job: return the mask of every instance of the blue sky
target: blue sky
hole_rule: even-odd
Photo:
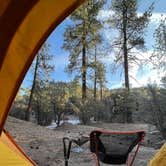
[[[73,77],[69,76],[65,71],[65,68],[68,63],[68,57],[69,53],[64,51],[62,48],[64,37],[63,39],[63,35],[66,25],[70,24],[70,20],[69,19],[65,19],[52,33],[47,40],[47,41],[51,46],[50,53],[54,55],[54,60],[53,62],[55,66],[55,70],[51,75],[51,80],[60,81],[70,81]],[[145,40],[146,40],[147,51],[145,52],[141,52],[145,57],[149,57],[152,52],[152,49],[154,44],[153,33],[155,29],[156,28],[160,18],[161,13],[162,14],[166,17],[166,0],[156,0],[151,21],[147,29]],[[160,78],[163,74],[151,69],[152,66],[148,66],[140,68],[140,67],[135,65],[130,71],[131,77],[136,78],[134,79],[130,78],[130,83],[131,83],[133,87],[137,87],[145,85],[150,81],[153,82],[160,83]],[[110,65],[113,60],[114,57],[110,54],[104,62],[106,63],[107,67],[107,74],[106,74],[108,82],[106,87],[112,88],[116,88],[121,87],[124,81],[122,71],[119,69],[116,73],[112,74],[110,71]],[[153,1],[151,0],[140,0],[139,5],[138,14],[140,14],[145,11],[148,7]],[[23,86],[26,87],[31,85],[31,81],[32,75],[29,71],[23,83]],[[104,10],[100,12],[100,17],[105,17],[109,15],[110,11],[106,10]],[[109,31],[104,31],[105,35],[109,37],[110,33]],[[136,79],[137,81],[134,80]]]

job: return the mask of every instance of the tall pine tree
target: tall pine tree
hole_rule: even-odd
[[[110,23],[111,27],[116,29],[117,30],[119,34],[118,38],[116,38],[113,44],[115,48],[115,50],[117,50],[115,63],[123,63],[124,73],[125,87],[128,91],[130,87],[129,84],[129,63],[130,65],[134,62],[135,63],[138,59],[134,53],[133,54],[133,49],[143,49],[145,41],[144,40],[144,31],[148,24],[150,16],[151,16],[153,7],[153,2],[152,4],[148,9],[148,10],[143,13],[142,16],[138,16],[137,12],[138,8],[138,1],[136,0],[112,0],[112,5],[111,9],[114,13],[112,17],[108,20],[108,23]]]
[[[101,92],[101,81],[103,84],[103,86],[106,79],[105,73],[106,74],[105,66],[102,61],[102,60],[107,54],[105,50],[108,50],[104,48],[104,41],[103,37],[100,32],[101,31],[97,31],[94,35],[93,33],[92,41],[88,46],[88,52],[90,56],[89,57],[89,62],[88,67],[90,67],[93,71],[93,72],[90,76],[93,81],[93,96],[95,101],[97,98],[97,87],[98,83],[100,87],[100,92]],[[102,97],[101,93],[100,94],[100,98],[102,98],[101,95]],[[100,84],[99,82],[100,79]]]
[[[115,62],[123,65],[125,86],[125,94],[130,97],[130,93],[129,72],[130,68],[132,65],[132,63],[138,63],[139,59],[135,53],[133,52],[137,52],[137,50],[143,49],[145,48],[144,33],[145,29],[147,26],[152,13],[153,7],[153,2],[151,5],[140,17],[138,14],[138,1],[136,0],[112,0],[112,6],[111,8],[113,15],[108,21],[110,27],[115,29],[118,33],[118,37],[116,38],[115,39],[113,44],[115,52],[116,57],[115,58]],[[132,122],[132,110],[129,109],[127,105],[124,108],[124,112],[125,112],[124,116],[125,122]],[[128,103],[127,99],[128,97],[125,98],[125,103]]]
[[[153,54],[151,57],[151,59],[153,63],[155,66],[156,67],[163,70],[163,72],[166,68],[166,16],[165,18],[163,17],[160,22],[154,33],[155,42]]]
[[[36,56],[36,58],[34,62],[34,71],[33,75],[32,86],[30,91],[30,95],[29,97],[27,109],[25,113],[25,120],[28,121],[29,121],[30,115],[31,106],[33,98],[34,92],[35,94],[35,89],[37,84],[39,85],[41,83],[43,84],[48,81],[49,73],[52,69],[53,71],[54,66],[50,64],[50,62],[52,59],[52,55],[49,54],[49,47],[50,47],[46,42],[41,48]]]
[[[78,71],[78,73],[81,73],[82,89],[82,96],[83,102],[87,97],[87,68],[88,60],[87,56],[88,49],[88,45],[92,42],[94,34],[101,29],[101,25],[100,21],[97,20],[97,16],[99,11],[102,7],[104,3],[104,1],[103,0],[97,1],[99,0],[89,0],[85,3],[77,10],[71,15],[72,24],[67,27],[64,34],[65,39],[64,42],[63,48],[68,51],[70,52],[69,59],[68,71],[72,73],[74,71]]]

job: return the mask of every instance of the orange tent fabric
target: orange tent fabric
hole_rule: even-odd
[[[67,16],[77,7],[85,0],[21,0],[0,0],[0,132],[1,132],[8,113],[10,109],[11,105],[27,71],[31,64],[33,60],[35,55],[40,47],[48,36],[63,19]]]
[[[17,144],[13,139],[8,132],[3,131],[0,137],[0,147],[1,151],[0,152],[0,165],[3,166],[9,166],[13,165],[22,166],[37,166],[31,159],[26,156],[26,155]]]
[[[14,165],[19,166],[31,166],[36,164],[30,160],[14,141],[8,133],[2,132],[4,124],[13,101],[26,73],[30,66],[38,50],[49,35],[61,22],[68,15],[85,0],[0,0],[0,150],[0,166],[10,166]]]

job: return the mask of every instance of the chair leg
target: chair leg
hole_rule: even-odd
[[[97,166],[100,166],[100,163],[98,157],[97,158]]]
[[[136,158],[136,156],[138,152],[140,147],[141,141],[137,144],[137,147],[133,157],[129,166],[132,166]]]
[[[68,139],[70,138],[64,137],[63,139],[64,153],[65,166],[68,166],[68,162],[70,157],[70,152],[72,144],[72,140]]]
[[[129,153],[127,160],[127,166],[130,166],[130,155]]]
[[[132,166],[136,158],[137,153],[138,153],[139,149],[142,140],[137,145],[136,150],[132,158],[132,159],[130,159],[130,153],[128,157],[129,157],[129,159],[127,159],[127,166]],[[131,160],[131,161],[130,161]]]
[[[100,166],[100,163],[98,158],[94,152],[92,155],[92,156],[95,161],[96,165],[95,163],[96,166]]]

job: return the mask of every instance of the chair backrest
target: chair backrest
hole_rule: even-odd
[[[104,163],[111,164],[124,164],[127,162],[128,156],[129,154],[132,150],[143,138],[145,134],[145,132],[144,131],[124,132],[112,132],[100,130],[94,130],[96,131],[92,131],[90,135],[90,149],[92,153],[95,153],[98,159],[99,160]]]

